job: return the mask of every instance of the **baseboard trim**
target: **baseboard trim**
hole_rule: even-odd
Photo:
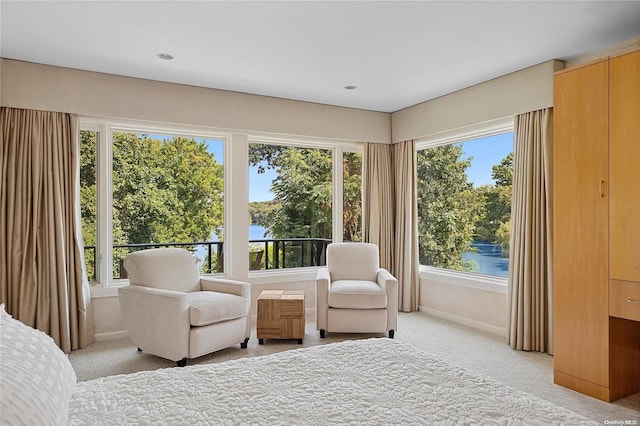
[[[122,330],[120,331],[109,332],[99,333],[95,333],[94,336],[94,341],[97,342],[112,340],[120,339],[123,338],[128,337],[128,334],[126,330]]]
[[[436,317],[468,326],[495,334],[506,338],[507,333],[505,328],[498,327],[478,321],[446,312],[440,311],[423,306],[419,306],[419,311],[423,312]]]

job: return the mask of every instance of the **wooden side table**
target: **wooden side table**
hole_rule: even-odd
[[[260,344],[263,344],[265,338],[277,339],[298,339],[298,343],[302,345],[305,332],[305,313],[304,290],[295,290],[291,291],[281,290],[263,290],[258,297],[257,302],[257,336]]]

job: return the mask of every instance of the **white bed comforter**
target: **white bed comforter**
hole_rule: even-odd
[[[77,425],[173,424],[180,425],[210,424],[315,425],[371,424],[375,425],[444,424],[536,424],[545,425],[592,424],[589,420],[554,404],[451,365],[435,357],[415,350],[408,344],[385,338],[336,343],[282,352],[267,356],[234,360],[221,363],[141,372],[125,375],[106,377],[79,383],[70,404],[70,424]]]

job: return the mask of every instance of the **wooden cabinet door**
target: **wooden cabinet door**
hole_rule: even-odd
[[[604,60],[579,68],[557,73],[554,78],[553,199],[553,256],[554,358],[555,382],[603,399],[608,399],[608,266],[608,116],[608,61]]]
[[[610,59],[610,163],[609,175],[610,179],[610,277],[617,280],[622,280],[640,282],[640,51]]]

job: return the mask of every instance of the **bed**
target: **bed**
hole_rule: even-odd
[[[65,383],[56,390],[59,407],[64,401],[68,404],[52,414],[52,424],[91,425],[154,424],[257,424],[280,425],[363,424],[389,425],[396,424],[537,424],[545,425],[597,424],[571,411],[450,364],[438,358],[416,350],[408,344],[386,338],[379,338],[336,343],[287,351],[266,356],[234,360],[216,364],[171,368],[101,378],[77,383],[72,368],[61,378]],[[5,398],[7,352],[5,335],[16,341],[16,332],[8,330],[5,313],[2,320],[2,415],[15,415],[10,404]],[[48,336],[22,325],[27,333],[39,333],[37,345],[42,345]],[[14,380],[23,382],[28,378],[22,375]],[[56,379],[43,381],[53,383]]]

